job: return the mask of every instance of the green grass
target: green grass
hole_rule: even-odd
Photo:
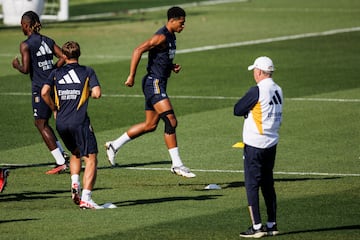
[[[242,150],[230,147],[241,139],[242,119],[232,116],[233,105],[254,82],[246,67],[259,55],[267,55],[274,59],[277,70],[273,78],[282,86],[285,96],[284,117],[275,170],[276,186],[278,197],[278,222],[281,233],[276,239],[360,239],[360,168],[358,163],[360,155],[360,83],[357,75],[360,47],[360,32],[354,32],[182,54],[176,55],[176,62],[182,64],[183,71],[169,80],[168,91],[180,123],[177,129],[180,152],[184,162],[197,173],[196,179],[184,179],[169,174],[170,160],[163,139],[163,123],[159,125],[158,130],[129,143],[118,154],[119,167],[111,170],[108,166],[102,146],[105,141],[116,138],[131,125],[144,119],[142,97],[131,97],[141,94],[141,80],[146,64],[145,58],[141,63],[134,88],[126,88],[123,84],[127,77],[131,52],[136,45],[147,38],[165,22],[164,11],[130,15],[121,10],[168,5],[168,1],[117,1],[73,0],[70,9],[71,16],[112,11],[119,13],[114,17],[57,23],[45,23],[42,33],[53,37],[59,45],[70,39],[78,41],[82,48],[81,63],[92,66],[100,79],[104,96],[101,100],[90,100],[89,114],[96,133],[100,151],[98,177],[93,196],[98,203],[114,202],[119,208],[99,211],[81,211],[71,202],[69,190],[70,174],[50,176],[44,174],[53,161],[33,124],[30,95],[7,95],[6,93],[30,93],[29,76],[22,75],[11,68],[10,61],[18,52],[19,43],[25,38],[19,28],[0,26],[1,57],[0,86],[0,164],[28,164],[33,166],[12,168],[6,191],[0,194],[0,229],[2,238],[17,239],[239,239],[238,233],[250,225],[242,172],[209,172],[209,170],[242,170]],[[310,1],[258,0],[241,3],[230,3],[211,6],[199,6],[186,8],[188,15],[184,32],[176,36],[179,50],[205,46],[354,27],[359,27],[360,2],[353,0],[340,1],[330,0]],[[204,191],[204,186],[214,182],[221,186],[222,190]],[[178,96],[222,96],[224,99],[182,98]],[[313,101],[312,99],[344,99],[350,101]],[[144,171],[140,168],[161,168],[165,171]],[[266,221],[265,209],[262,204],[263,221]],[[111,95],[127,95],[122,97],[111,97]],[[182,4],[191,1],[175,1]],[[355,174],[348,177],[340,174]]]

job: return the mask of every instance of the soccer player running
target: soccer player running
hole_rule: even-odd
[[[245,184],[248,202],[248,208],[252,222],[252,226],[247,231],[239,233],[241,237],[250,237],[259,238],[266,235],[272,236],[278,234],[276,219],[276,214],[277,206],[276,195],[274,186],[273,171],[275,160],[277,144],[279,140],[279,136],[278,132],[282,121],[282,112],[283,98],[282,89],[273,81],[272,76],[275,69],[272,60],[267,57],[260,57],[255,60],[254,64],[249,66],[247,70],[253,70],[253,75],[257,85],[250,88],[246,94],[234,105],[234,115],[239,116],[244,116],[243,134],[244,148],[244,162]],[[264,198],[267,211],[267,222],[265,226],[262,225],[259,206],[259,189],[260,187]]]
[[[166,92],[167,81],[172,71],[178,73],[181,69],[180,65],[173,63],[176,50],[176,38],[175,33],[179,33],[185,28],[185,11],[179,7],[171,7],[167,12],[167,16],[168,20],[165,26],[161,28],[149,39],[139,45],[133,52],[130,67],[130,73],[125,83],[126,86],[133,87],[135,80],[136,71],[141,58],[142,54],[148,51],[148,58],[147,73],[142,80],[142,87],[145,98],[145,121],[132,126],[128,131],[113,141],[109,141],[105,143],[108,159],[111,165],[115,166],[115,156],[120,147],[126,143],[142,135],[153,131],[157,128],[159,120],[162,119],[165,125],[164,137],[172,162],[171,172],[184,177],[191,178],[197,176],[184,166],[179,154],[177,143],[176,134],[177,120],[169,98]]]
[[[56,128],[65,145],[71,153],[70,164],[72,198],[75,203],[80,205],[80,208],[91,209],[98,209],[102,208],[93,201],[91,197],[97,174],[97,152],[98,154],[97,142],[87,112],[89,96],[95,99],[101,98],[101,88],[94,70],[90,67],[79,65],[78,60],[80,56],[80,47],[78,43],[71,41],[63,45],[62,50],[66,65],[51,72],[50,76],[44,84],[41,94],[45,101],[54,113],[56,120]],[[80,198],[80,182],[81,158],[83,158],[86,165],[83,177],[83,189],[81,199]],[[50,94],[54,87],[55,103]]]
[[[46,172],[46,174],[55,174],[65,171],[67,167],[66,162],[66,158],[68,158],[49,123],[50,118],[52,113],[50,108],[46,104],[41,97],[41,87],[53,68],[63,65],[64,61],[61,57],[61,49],[52,39],[39,33],[42,26],[40,22],[39,17],[34,11],[29,11],[24,13],[21,19],[21,27],[23,32],[27,39],[20,44],[21,64],[17,56],[12,62],[12,66],[20,72],[24,74],[30,74],[30,77],[32,85],[32,100],[33,114],[35,121],[35,126],[39,131],[45,143],[50,151],[56,162],[56,166],[52,169]],[[53,62],[54,54],[59,59],[55,65]]]

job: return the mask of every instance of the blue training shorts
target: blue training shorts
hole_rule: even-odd
[[[60,122],[56,121],[56,128],[59,134],[65,145],[70,152],[78,157],[87,156],[90,154],[97,154],[98,152],[97,143],[96,138],[89,120],[88,118],[81,124],[64,124]]]
[[[52,112],[50,108],[41,97],[41,88],[37,87],[32,87],[32,99],[33,115],[35,119],[49,119],[51,118]]]
[[[167,81],[165,80],[161,80],[155,77],[150,75],[145,75],[142,81],[142,85],[143,91],[145,98],[145,110],[154,110],[153,104],[154,105],[158,102],[164,99],[168,99],[168,94],[167,96],[166,89]]]

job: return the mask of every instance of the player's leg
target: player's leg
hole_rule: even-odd
[[[88,157],[83,157],[84,161],[86,166],[85,167],[83,179],[83,189],[86,190],[92,191],[96,181],[97,173],[97,155],[95,154],[89,154]]]
[[[80,204],[80,208],[87,209],[99,209],[103,207],[101,207],[93,201],[92,196],[92,191],[94,187],[96,181],[97,175],[97,154],[91,153],[93,154],[88,154],[88,156],[83,158],[85,162],[85,168],[83,178],[83,187],[81,199]]]
[[[268,216],[266,227],[268,235],[277,235],[279,232],[277,228],[276,218],[277,204],[275,188],[274,187],[273,170],[275,162],[276,150],[276,145],[265,150],[264,154],[263,169],[263,180],[261,185],[261,189],[264,199],[266,207],[267,213],[267,218]]]
[[[81,196],[80,198],[81,190],[80,178],[81,166],[81,160],[79,156],[78,150],[75,150],[76,153],[71,155],[70,160],[70,165],[71,185],[71,192],[72,196],[71,196],[74,203],[78,205],[80,204]]]
[[[245,185],[248,203],[248,208],[252,224],[252,226],[246,231],[240,233],[240,237],[253,237],[257,238],[265,235],[265,232],[263,230],[259,206],[259,189],[261,180],[261,149],[256,148],[246,145],[245,144],[244,151],[244,165],[245,181]]]
[[[172,162],[171,171],[176,174],[182,176],[190,178],[197,176],[190,171],[187,167],[185,167],[180,157],[177,142],[176,134],[177,120],[170,101],[169,98],[165,98],[155,104],[154,103],[154,108],[158,115],[164,122],[165,127],[164,132],[164,139],[168,149]]]
[[[177,124],[177,120],[170,101],[168,98],[167,98],[157,102],[154,106],[154,108],[159,117],[163,120],[165,125],[164,134],[164,139],[168,149],[176,148],[177,146],[176,131]]]
[[[146,110],[145,113],[145,121],[141,123],[136,124],[129,128],[127,132],[126,132],[129,137],[129,138],[134,139],[146,133],[155,131],[157,127],[159,120],[159,116],[155,111],[151,110]]]
[[[43,101],[39,93],[41,91],[33,88],[32,104],[34,116],[34,122],[35,126],[38,130],[42,137],[46,145],[50,151],[56,162],[56,167],[46,172],[48,174],[55,174],[64,171],[67,167],[65,163],[65,159],[63,154],[63,150],[60,143],[57,139],[55,134],[52,128],[50,127],[49,122],[52,112],[48,105]]]
[[[57,145],[56,142],[56,138],[53,130],[48,124],[48,120],[46,119],[35,119],[35,125],[36,127],[39,131],[45,143],[50,151],[56,162],[56,166],[52,169],[46,172],[46,174],[55,174],[63,172],[67,167],[65,161],[65,159],[63,153]]]
[[[108,159],[109,163],[113,166],[115,166],[116,165],[115,160],[115,156],[117,152],[123,145],[132,140],[142,135],[156,130],[159,120],[159,116],[155,111],[151,110],[145,110],[145,121],[134,125],[131,127],[124,133],[118,138],[112,141],[106,142],[105,146]]]

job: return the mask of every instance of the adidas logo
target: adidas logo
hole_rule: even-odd
[[[81,82],[78,77],[75,71],[73,69],[69,71],[68,74],[64,75],[63,78],[58,81],[59,84],[71,84],[76,83],[80,84]]]
[[[275,91],[275,95],[273,95],[272,100],[269,104],[271,105],[276,104],[282,104],[282,100],[278,92],[279,91]]]
[[[36,52],[36,56],[42,56],[48,54],[52,54],[52,52],[48,45],[43,41],[42,40],[41,45],[37,53]]]

